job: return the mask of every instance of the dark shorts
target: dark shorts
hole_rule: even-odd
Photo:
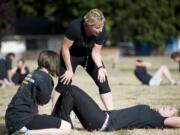
[[[103,94],[107,93],[111,91],[110,88],[107,77],[105,81],[106,82],[101,83],[98,79],[98,69],[92,58],[93,57],[89,57],[88,61],[87,62],[87,67],[85,69],[87,72],[91,77],[94,81],[96,85],[97,85],[99,89],[99,93],[102,94]],[[74,74],[75,72],[75,71],[78,65],[81,65],[83,68],[86,64],[86,62],[87,58],[85,56],[81,57],[77,57],[71,56],[71,62]],[[66,70],[66,67],[64,61],[62,57],[62,54],[60,57],[60,76],[64,74]],[[63,92],[65,88],[64,89],[64,85],[60,80],[59,78],[58,83],[55,89],[57,89],[55,90],[61,93]],[[72,80],[70,83],[71,84]]]
[[[48,115],[35,115],[31,121],[26,125],[27,128],[31,130],[41,129],[54,128],[59,128],[61,124],[61,119],[59,118]]]

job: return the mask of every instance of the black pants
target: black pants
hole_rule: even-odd
[[[18,73],[20,72],[16,72],[12,78],[12,81],[16,84],[21,84],[26,76],[28,74],[23,74],[25,75]]]
[[[109,113],[110,116],[108,128],[115,130],[124,129],[144,128],[164,128],[164,120],[167,118],[162,117],[159,113],[151,109],[149,106],[145,105],[137,105],[135,106],[123,109],[111,111]]]
[[[106,113],[100,109],[96,103],[84,92],[79,88],[75,86],[66,86],[66,91],[62,93],[57,102],[53,111],[52,115],[58,117],[59,117],[67,121],[71,122],[70,117],[70,112],[73,110],[79,119],[84,128],[88,130],[99,130],[102,126],[104,122],[106,117]],[[164,120],[165,118],[163,117],[157,112],[151,109],[149,106],[145,105],[139,105],[128,108],[106,112],[110,115],[108,125],[105,131],[113,131],[121,129],[145,128],[164,128]]]
[[[48,115],[35,115],[31,121],[26,125],[27,128],[31,130],[43,129],[52,128],[59,128],[61,124],[61,119],[59,118]]]
[[[99,93],[102,94],[107,93],[111,91],[109,86],[107,78],[106,77],[106,81],[102,83],[98,80],[98,69],[91,56],[87,59],[87,57],[83,56],[84,57],[79,57],[71,56],[71,63],[74,74],[75,72],[75,71],[78,65],[81,65],[83,68],[86,64],[86,59],[87,61],[87,65],[86,69],[85,69],[87,72],[91,77],[99,88]],[[64,74],[66,70],[66,67],[64,61],[62,57],[62,55],[60,55],[60,76]],[[59,78],[58,83],[55,89],[59,92],[62,93],[64,90],[64,85],[60,80]],[[70,84],[72,82],[71,80]]]
[[[60,117],[62,119],[67,121],[71,123],[70,116],[70,112],[73,110],[79,119],[83,127],[88,130],[97,130],[101,128],[105,120],[106,116],[105,112],[101,110],[97,104],[84,92],[77,87],[75,86],[67,86],[66,85],[65,90],[58,99],[53,111],[52,115],[56,117]]]

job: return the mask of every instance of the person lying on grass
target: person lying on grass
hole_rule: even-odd
[[[149,74],[148,71],[149,68],[152,67],[152,63],[138,59],[139,60],[136,60],[134,73],[138,80],[142,82],[143,84],[151,86],[159,86],[164,78],[165,79],[171,84],[174,85],[178,84],[176,83],[178,82],[173,79],[169,70],[166,66],[162,66],[158,69],[154,75]]]
[[[70,116],[71,111],[74,111],[81,123],[84,128],[89,131],[97,130],[98,131],[103,131],[107,132],[110,131],[114,131],[122,129],[146,128],[157,128],[161,129],[166,128],[180,128],[180,117],[177,116],[178,112],[177,108],[171,107],[166,107],[160,108],[156,110],[155,109],[151,109],[150,106],[146,105],[138,105],[127,108],[116,110],[109,111],[105,111],[101,110],[99,106],[95,103],[91,97],[86,94],[83,90],[76,86],[70,85],[69,86],[65,87],[65,89],[61,96],[58,99],[55,106],[53,111],[52,114],[54,117],[59,117],[69,122],[73,126],[71,121]]]

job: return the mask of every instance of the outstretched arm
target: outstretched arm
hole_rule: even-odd
[[[173,116],[175,117],[170,117],[165,119],[164,124],[165,126],[175,128],[180,128],[180,117],[177,117]]]
[[[164,124],[166,127],[179,128],[180,128],[180,117],[177,116],[178,112],[178,110],[174,107],[166,106],[168,107],[164,107],[160,108],[157,110],[161,116],[166,117],[165,121],[164,119]]]

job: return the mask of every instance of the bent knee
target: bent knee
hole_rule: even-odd
[[[165,70],[167,69],[167,66],[163,65],[162,65],[160,69]]]
[[[62,132],[66,134],[70,133],[71,129],[71,124],[68,122],[64,120],[62,120],[61,123],[60,130],[64,131]]]

